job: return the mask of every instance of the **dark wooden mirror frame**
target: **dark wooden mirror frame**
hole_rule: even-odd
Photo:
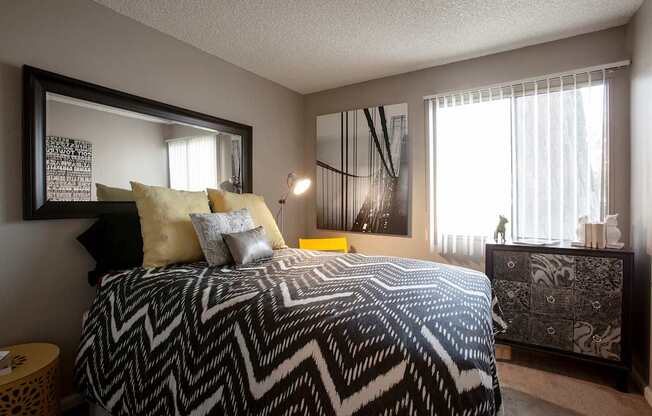
[[[76,202],[48,201],[46,197],[45,154],[46,116],[46,93],[49,92],[89,101],[183,123],[210,128],[222,132],[242,136],[242,162],[241,176],[243,192],[252,192],[252,127],[247,125],[203,114],[147,99],[25,65],[23,71],[23,218],[27,220],[75,218],[92,218],[104,213],[136,211],[135,202],[118,202],[90,201]]]

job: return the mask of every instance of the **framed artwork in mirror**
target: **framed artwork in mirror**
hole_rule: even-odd
[[[182,190],[197,191],[214,188],[235,192],[252,192],[252,127],[247,125],[176,107],[28,66],[23,67],[24,94],[23,199],[23,219],[45,219],[94,217],[103,213],[136,211],[130,188],[130,181]]]

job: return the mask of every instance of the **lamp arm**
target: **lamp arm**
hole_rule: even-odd
[[[290,192],[290,189],[288,189],[284,195],[278,202],[280,205],[280,206],[275,216],[275,220],[278,222],[278,218],[282,211]]]

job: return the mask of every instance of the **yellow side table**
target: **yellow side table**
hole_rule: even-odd
[[[0,415],[59,415],[59,407],[58,368],[59,356],[59,348],[55,345],[44,343],[31,343],[0,348],[0,350],[11,350],[13,369],[11,373],[0,377]]]

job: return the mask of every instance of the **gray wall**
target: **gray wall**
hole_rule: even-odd
[[[652,252],[652,192],[651,185],[652,145],[651,141],[652,123],[652,1],[646,1],[634,17],[628,29],[632,59],[631,80],[631,240],[636,253],[636,276],[634,293],[636,297],[634,316],[635,327],[634,344],[636,354],[634,358],[639,366],[649,369],[650,343],[649,333],[650,317],[650,256]],[[648,402],[652,397],[647,390]],[[652,368],[648,377],[652,378]]]
[[[263,195],[274,211],[276,200],[284,190],[286,174],[303,166],[303,97],[294,92],[184,44],[88,0],[66,0],[54,1],[24,0],[2,2],[0,8],[0,315],[2,322],[0,345],[32,341],[50,341],[62,347],[64,395],[70,392],[72,363],[79,336],[82,311],[88,307],[95,291],[86,284],[86,273],[94,264],[74,238],[92,223],[86,220],[21,221],[21,112],[22,102],[21,65],[27,64],[159,101],[247,124],[253,125],[254,191]],[[286,233],[292,245],[304,228],[302,199],[292,199],[287,207]]]
[[[625,41],[625,27],[621,27],[479,58],[445,65],[307,95],[305,112],[306,170],[314,174],[316,119],[318,115],[382,104],[408,103],[409,132],[411,149],[411,237],[391,237],[375,235],[350,233],[346,234],[350,242],[357,250],[372,254],[387,254],[445,261],[429,251],[427,239],[426,146],[426,126],[423,96],[447,91],[472,88],[511,81],[618,61],[628,58]],[[613,210],[620,213],[626,233],[628,227],[629,201],[629,157],[628,104],[629,84],[624,76],[616,80],[617,99],[614,106],[616,130],[613,140],[615,149],[613,188],[615,194]],[[315,225],[314,194],[305,197],[309,203],[307,231],[311,236],[331,236],[342,233],[318,230]],[[469,267],[483,268],[483,264],[466,263]]]
[[[95,183],[126,189],[130,189],[130,181],[134,180],[145,184],[159,186],[168,186],[168,162],[167,146],[164,140],[164,124],[110,113],[98,110],[50,100],[47,102],[46,135],[87,140],[93,144],[92,181],[92,200],[97,200]]]

